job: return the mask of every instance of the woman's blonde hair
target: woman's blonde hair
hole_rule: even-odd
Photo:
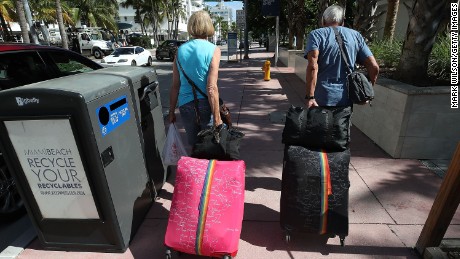
[[[205,38],[213,36],[215,31],[214,32],[214,27],[212,23],[212,21],[209,15],[206,11],[202,10],[203,11],[198,11],[192,14],[188,22],[187,29],[188,32],[192,37],[197,38]]]

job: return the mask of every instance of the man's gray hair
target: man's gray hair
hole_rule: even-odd
[[[340,7],[342,6],[335,5],[331,5],[325,10],[322,17],[323,21],[323,25],[328,24],[334,23],[338,23],[339,25],[343,24],[344,20],[344,8]]]

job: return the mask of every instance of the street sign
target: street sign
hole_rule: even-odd
[[[245,25],[245,14],[244,10],[236,10],[236,23],[239,28],[244,29]]]
[[[228,40],[227,45],[228,49],[228,53],[229,57],[231,55],[237,54],[237,33],[235,32],[228,32],[227,38]]]
[[[280,0],[263,0],[262,5],[262,15],[267,16],[279,16],[280,10]]]

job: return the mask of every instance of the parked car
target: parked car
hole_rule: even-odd
[[[182,44],[186,42],[187,41],[175,40],[165,40],[156,50],[156,56],[157,60],[161,60],[164,58],[168,58],[172,60],[174,60],[178,47]]]
[[[109,55],[101,60],[101,63],[114,66],[124,66],[128,65],[135,66],[139,66],[144,65],[151,66],[153,61],[150,51],[147,50],[139,46],[135,46],[131,47],[122,47],[116,48],[114,52]]]
[[[27,44],[0,43],[0,91],[20,86],[70,75],[92,71],[103,68],[102,66],[83,56],[74,52],[64,49],[55,47]],[[0,219],[12,219],[25,212],[24,205],[11,174],[6,164],[0,146]]]
[[[217,40],[216,45],[226,45],[227,44],[226,40]]]

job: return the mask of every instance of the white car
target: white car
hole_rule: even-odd
[[[136,66],[140,66],[144,65],[151,66],[153,60],[150,51],[147,50],[139,46],[132,46],[128,47],[121,47],[117,48],[109,55],[105,57],[101,60],[101,65],[116,66],[123,66],[127,65]]]

